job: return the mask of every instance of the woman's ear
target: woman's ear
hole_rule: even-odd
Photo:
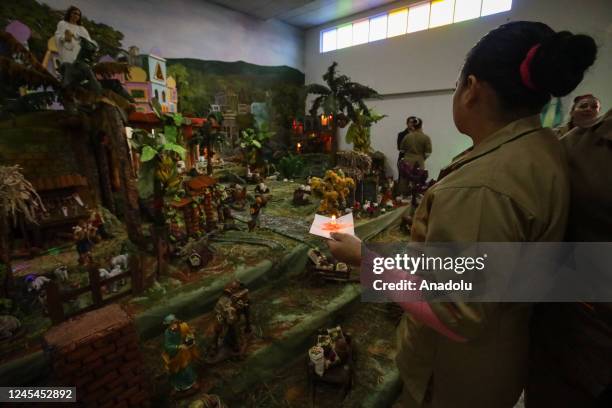
[[[474,75],[469,75],[465,80],[463,86],[462,95],[461,95],[464,106],[469,107],[473,107],[477,103],[480,98],[481,89],[481,84],[478,80]]]

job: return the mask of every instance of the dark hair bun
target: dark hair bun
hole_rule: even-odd
[[[568,31],[560,31],[543,41],[538,49],[530,66],[532,80],[536,87],[556,97],[565,96],[574,90],[582,80],[585,72],[595,61],[597,53],[597,46],[592,37],[585,35],[575,35]]]

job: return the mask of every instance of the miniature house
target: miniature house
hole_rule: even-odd
[[[150,102],[155,98],[159,103],[163,112],[167,112],[172,113],[177,112],[178,95],[174,78],[167,76],[166,60],[160,56],[152,54],[139,55],[141,66],[130,66],[130,77],[122,82],[123,85],[133,97],[135,101],[135,109],[139,112],[151,112]]]

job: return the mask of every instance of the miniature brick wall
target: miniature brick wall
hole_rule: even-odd
[[[77,400],[87,407],[149,407],[149,387],[143,372],[143,361],[139,346],[138,336],[132,318],[119,306],[114,304],[103,308],[78,316],[50,329],[44,336],[44,347],[50,355],[53,369],[54,383],[60,386],[77,386]]]

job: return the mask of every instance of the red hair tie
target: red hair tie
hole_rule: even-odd
[[[520,72],[522,83],[528,88],[532,90],[538,90],[532,81],[531,77],[530,66],[533,59],[537,51],[541,44],[538,43],[530,48],[528,52],[523,60],[520,65]]]

